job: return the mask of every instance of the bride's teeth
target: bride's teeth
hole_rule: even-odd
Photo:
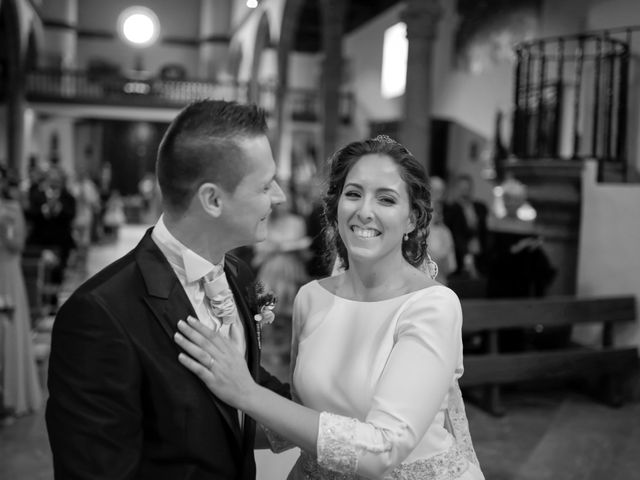
[[[355,226],[352,229],[356,235],[362,238],[372,238],[376,236],[377,236],[377,232],[375,230],[371,229],[366,229]]]

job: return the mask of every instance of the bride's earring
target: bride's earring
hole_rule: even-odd
[[[435,279],[437,277],[438,273],[438,266],[436,262],[432,259],[431,255],[427,252],[427,272],[431,279]]]

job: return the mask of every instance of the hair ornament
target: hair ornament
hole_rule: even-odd
[[[390,144],[396,144],[400,143],[398,142],[389,136],[388,135],[380,134],[382,135],[377,135],[373,140],[378,142]]]

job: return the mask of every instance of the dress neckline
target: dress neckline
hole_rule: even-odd
[[[319,280],[317,279],[313,281],[317,286],[319,288],[327,294],[337,299],[347,302],[357,303],[364,304],[378,304],[392,301],[411,296],[417,293],[422,292],[434,288],[443,287],[443,285],[436,284],[421,288],[417,290],[393,297],[387,299],[379,300],[366,301],[362,300],[356,300],[343,297],[332,292],[320,284]]]

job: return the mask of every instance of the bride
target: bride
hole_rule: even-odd
[[[463,372],[461,335],[462,317],[460,302],[454,292],[419,270],[427,262],[427,235],[431,214],[430,197],[425,170],[404,146],[384,136],[347,145],[333,156],[325,205],[326,226],[344,273],[307,284],[300,289],[294,303],[291,369],[293,403],[254,383],[243,359],[226,340],[192,318],[181,322],[175,340],[184,351],[179,357],[180,362],[201,378],[214,394],[264,425],[275,451],[286,440],[303,451],[288,478],[293,479],[344,479],[365,478],[443,480],[480,480],[484,479],[472,445],[458,381]]]

